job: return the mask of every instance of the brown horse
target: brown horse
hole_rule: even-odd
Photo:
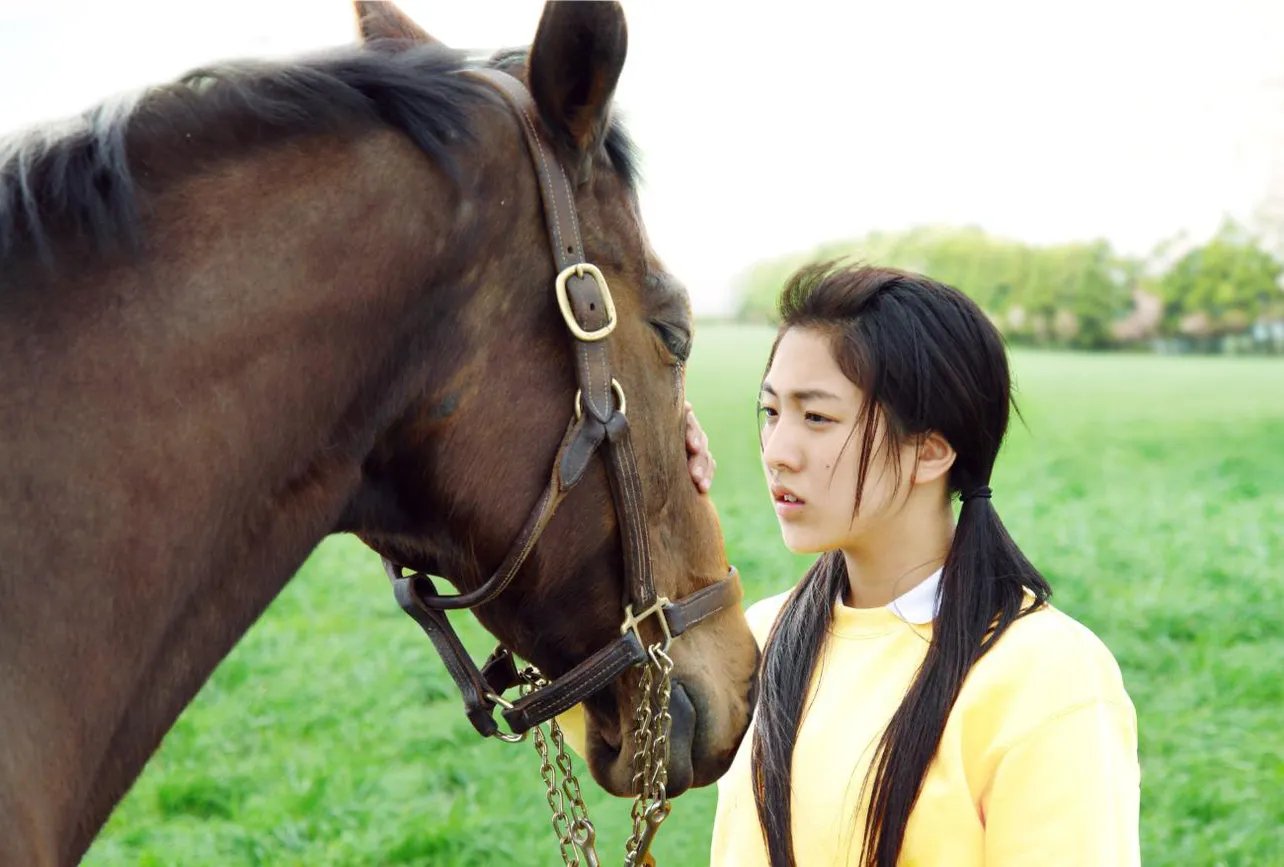
[[[373,4],[363,18],[364,45],[295,62],[222,64],[5,144],[0,157],[0,863],[25,865],[75,863],[187,703],[327,533],[355,532],[387,557],[474,590],[501,562],[546,483],[576,401],[575,357],[552,291],[554,271],[536,178],[517,115],[472,74],[464,57],[432,42],[388,4]],[[547,7],[530,50],[491,59],[526,82],[573,187],[587,257],[607,275],[619,322],[608,342],[612,367],[626,394],[658,593],[678,599],[728,574],[714,509],[687,478],[683,420],[683,368],[692,329],[686,293],[649,249],[637,209],[630,145],[610,113],[627,37],[616,5],[567,3]],[[604,460],[595,457],[508,589],[476,612],[490,632],[553,677],[621,635],[622,543]],[[669,792],[711,782],[727,767],[749,719],[756,648],[735,605],[674,643],[676,701]],[[611,793],[629,794],[635,678],[621,678],[587,700],[588,758],[593,775]]]

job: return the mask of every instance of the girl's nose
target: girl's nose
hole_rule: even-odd
[[[795,439],[790,432],[786,423],[778,423],[769,430],[763,432],[762,439],[764,464],[768,471],[774,475],[783,470],[796,470],[800,468],[801,456]]]

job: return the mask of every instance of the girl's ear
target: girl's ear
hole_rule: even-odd
[[[929,432],[919,440],[917,460],[913,476],[914,483],[920,484],[934,481],[947,475],[954,463],[957,455],[952,446],[939,432]]]

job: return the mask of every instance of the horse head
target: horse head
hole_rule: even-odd
[[[477,151],[463,170],[473,180],[460,207],[478,221],[501,224],[504,243],[475,253],[474,291],[435,356],[446,361],[424,391],[390,427],[364,464],[362,486],[345,515],[345,525],[397,567],[450,579],[486,628],[549,678],[557,678],[621,639],[625,605],[637,601],[639,573],[647,570],[655,598],[677,601],[733,583],[716,512],[687,476],[684,420],[684,371],[694,329],[687,292],[650,247],[640,214],[633,151],[611,107],[626,52],[626,25],[617,3],[548,3],[529,50],[497,54],[490,67],[521,84],[478,119]],[[673,642],[673,720],[667,785],[670,794],[714,781],[728,767],[750,718],[758,652],[738,604],[730,603]],[[582,688],[588,765],[600,785],[618,795],[630,794],[639,675],[633,670],[594,691]],[[390,3],[357,3],[364,40],[375,49],[413,52],[432,39]],[[657,611],[633,625],[642,644],[659,643],[670,624]],[[558,499],[556,511],[545,515],[549,497]]]

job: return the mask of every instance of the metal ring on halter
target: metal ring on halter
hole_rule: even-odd
[[[525,740],[529,732],[523,732],[520,734],[513,734],[497,730],[491,735],[494,737],[508,743],[519,743]],[[490,692],[486,692],[485,697],[500,706],[506,710],[512,710],[514,705],[496,693]]]
[[[617,316],[612,297],[605,278],[597,267],[588,263],[578,263],[569,266],[560,272],[556,279],[555,289],[558,304],[568,328],[577,339],[586,342],[598,342],[610,335],[617,325]],[[583,278],[586,274],[594,279],[597,284],[602,296],[607,321],[605,325],[591,332],[587,331],[580,326],[572,312],[567,292],[566,282],[572,275]]]
[[[612,378],[611,383],[612,390],[616,397],[618,404],[618,411],[622,414],[627,415],[626,411],[627,403],[625,395],[619,383],[616,379]],[[577,389],[574,402],[575,404],[575,411],[577,422],[582,416],[582,389]]]

